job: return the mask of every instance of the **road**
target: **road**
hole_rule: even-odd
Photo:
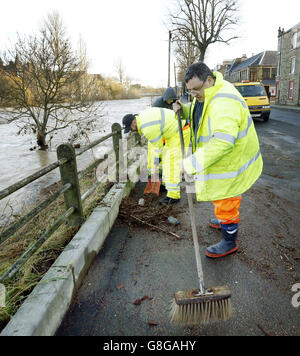
[[[276,108],[272,108],[270,118],[271,120],[280,121],[295,126],[300,126],[300,109],[299,111],[289,110],[280,109]]]
[[[300,307],[292,306],[292,299],[296,293],[291,290],[293,285],[300,282],[300,243],[299,239],[300,225],[299,221],[300,209],[300,113],[276,109],[272,109],[271,117],[268,123],[255,121],[264,162],[264,170],[261,177],[248,192],[244,194],[240,212],[241,220],[239,235],[239,251],[234,255],[215,261],[206,258],[203,253],[206,247],[220,239],[220,232],[207,228],[207,222],[214,212],[211,203],[207,202],[195,204],[200,249],[207,287],[227,284],[231,289],[234,314],[229,321],[194,327],[183,327],[171,325],[169,321],[168,312],[170,301],[175,291],[197,288],[197,279],[193,246],[186,198],[183,191],[181,202],[169,212],[180,221],[179,227],[168,226],[166,222],[159,226],[179,234],[180,240],[164,233],[153,231],[120,218],[116,222],[103,248],[95,259],[56,335],[153,336],[247,335],[300,335]],[[135,204],[143,194],[144,184],[138,183],[127,204]],[[153,199],[147,198],[146,205],[150,211],[157,205]],[[157,219],[161,220],[165,211],[161,210]]]

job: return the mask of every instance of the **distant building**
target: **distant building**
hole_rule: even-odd
[[[244,55],[240,58],[234,59],[228,67],[224,74],[225,79],[231,82],[240,82],[244,80],[249,80],[250,82],[254,82],[258,81],[263,84],[268,94],[275,98],[276,92],[276,82],[277,60],[277,51],[265,51],[248,58]]]
[[[287,105],[300,105],[300,23],[285,32],[284,29],[279,28],[278,33],[278,67],[276,79],[276,103]]]
[[[0,70],[5,71],[16,71],[17,69],[17,65],[18,67],[19,61],[17,57],[15,60],[16,61],[9,61],[9,64],[8,65],[4,65],[4,63],[2,59],[0,57]]]
[[[214,71],[217,71],[222,73],[224,77],[225,70],[226,71],[228,66],[229,66],[232,61],[227,59],[228,60],[224,60],[222,64],[218,64],[215,66]]]

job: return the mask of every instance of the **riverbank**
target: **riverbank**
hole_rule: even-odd
[[[0,332],[21,306],[24,301],[41,279],[69,242],[75,235],[79,228],[70,227],[65,222],[51,237],[25,264],[15,278],[5,284],[7,293],[5,308],[0,308]],[[30,245],[34,243],[49,227],[60,216],[65,212],[64,198],[61,196],[46,209],[43,211],[22,229],[1,245],[0,256],[0,275],[20,257]],[[94,193],[83,202],[84,215],[84,219],[87,220],[91,213],[104,197],[112,184],[106,183],[100,185]],[[80,188],[82,192],[87,191],[96,181],[95,173],[90,173],[80,180]],[[59,181],[42,190],[40,200],[43,200],[59,189],[61,185]],[[24,214],[29,211],[30,207],[26,207]]]

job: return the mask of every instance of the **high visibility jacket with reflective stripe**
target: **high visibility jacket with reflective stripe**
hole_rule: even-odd
[[[187,173],[195,175],[195,181],[197,199],[203,201],[211,201],[224,199],[237,196],[243,193],[251,187],[261,174],[263,165],[257,134],[249,111],[246,103],[240,94],[231,83],[224,80],[221,73],[215,71],[216,80],[214,86],[205,90],[205,101],[201,121],[195,138],[192,131],[192,154],[184,160],[184,167]],[[190,114],[191,126],[193,128],[193,112],[196,100],[194,99],[191,108],[184,107],[183,113],[186,117],[188,110]]]
[[[136,116],[138,131],[139,133],[144,135],[152,144],[155,148],[154,152],[155,156],[155,160],[157,160],[163,148],[163,140],[167,140],[173,137],[178,131],[178,124],[175,112],[173,110],[153,107],[151,107],[141,112]],[[185,120],[181,122],[184,127]]]

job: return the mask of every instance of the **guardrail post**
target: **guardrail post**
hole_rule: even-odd
[[[112,132],[116,132],[113,136],[113,145],[115,153],[116,161],[116,179],[118,183],[119,181],[119,175],[120,169],[123,169],[124,165],[124,158],[122,142],[122,129],[120,124],[116,123],[115,122],[112,126]]]
[[[81,197],[78,176],[76,159],[75,150],[71,144],[63,144],[57,147],[57,155],[58,159],[67,158],[68,162],[60,166],[60,172],[62,185],[65,185],[67,183],[71,183],[73,186],[64,193],[64,198],[67,211],[71,207],[75,208],[74,214],[73,212],[68,219],[69,226],[76,226],[80,225],[84,221]]]

